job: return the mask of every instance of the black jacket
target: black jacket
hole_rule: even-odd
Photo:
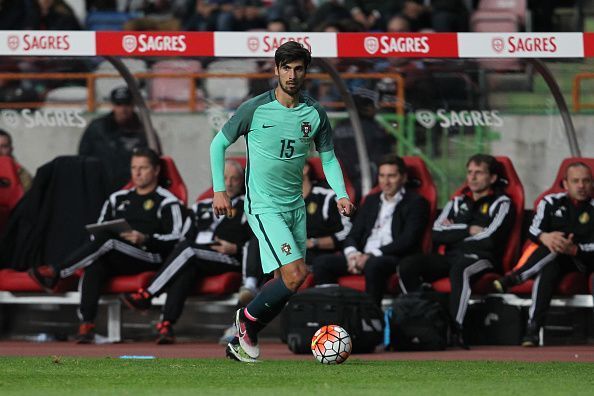
[[[113,111],[111,113],[93,120],[84,132],[79,145],[79,154],[96,158],[101,161],[106,171],[111,184],[112,191],[120,189],[130,181],[130,162],[133,149],[139,147],[147,147],[148,144],[140,122],[136,115],[133,122],[127,129],[118,125],[115,121]]]
[[[117,191],[111,194],[104,204],[98,221],[99,223],[120,218],[126,219],[131,228],[149,236],[144,245],[147,251],[157,253],[164,257],[168,255],[180,238],[184,221],[184,210],[179,200],[169,191],[159,186],[149,194],[139,195],[135,189]]]
[[[209,249],[211,248],[200,243],[199,238],[213,239],[217,237],[223,240],[236,244],[238,248],[237,253],[234,257],[240,260],[243,254],[243,246],[251,237],[251,231],[244,213],[244,195],[240,195],[233,198],[231,201],[234,213],[232,217],[221,216],[217,219],[214,215],[212,204],[212,198],[201,200],[194,204],[190,214],[184,223],[183,232],[183,238],[190,241],[196,246],[202,249]]]
[[[490,194],[474,202],[468,193],[464,193],[456,196],[448,202],[434,224],[432,234],[434,246],[446,245],[446,254],[455,254],[474,255],[478,258],[488,259],[495,265],[499,265],[514,217],[513,207],[510,198],[506,195],[498,193]],[[483,231],[473,236],[469,235],[469,228],[473,225],[484,227]],[[447,219],[452,224],[443,224]]]
[[[594,263],[594,199],[584,202],[580,202],[576,204],[572,203],[566,192],[551,194],[545,196],[539,203],[531,226],[529,230],[529,238],[540,245],[541,243],[538,238],[542,232],[548,232],[559,231],[565,233],[567,237],[570,234],[574,234],[573,241],[578,245],[578,251],[577,258],[586,262]]]
[[[33,266],[58,263],[65,259],[70,253],[88,240],[89,236],[83,225],[96,222],[97,216],[105,199],[108,195],[108,188],[101,164],[95,159],[72,156],[61,156],[44,165],[37,170],[31,189],[26,193],[12,213],[0,243],[0,267],[25,270]]]
[[[391,227],[393,242],[380,248],[383,255],[404,256],[421,251],[423,231],[427,223],[429,214],[428,203],[424,198],[413,192],[406,191],[402,199],[397,205],[393,214]],[[371,234],[382,205],[380,197],[381,193],[368,195],[356,218],[351,231],[344,242],[345,249],[351,246],[362,252],[368,239]]]

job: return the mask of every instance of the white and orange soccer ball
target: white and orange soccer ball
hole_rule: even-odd
[[[345,329],[337,325],[328,325],[320,328],[313,336],[311,345],[312,353],[318,361],[324,364],[341,364],[349,357],[352,349],[352,344],[351,337]]]

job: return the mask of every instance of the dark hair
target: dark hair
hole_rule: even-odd
[[[303,60],[306,71],[308,67],[311,62],[311,53],[301,44],[295,41],[288,41],[280,46],[275,53],[275,63],[277,67],[299,60]]]
[[[590,167],[585,163],[581,161],[574,161],[567,166],[565,172],[564,179],[567,179],[567,175],[570,168],[581,167],[583,167],[587,169],[590,173],[592,176],[592,171]]]
[[[160,166],[160,158],[158,154],[153,150],[147,147],[139,147],[134,149],[132,153],[132,157],[143,157],[147,158],[153,167],[157,167]]]
[[[488,170],[491,175],[495,174],[499,177],[501,176],[500,165],[496,158],[490,155],[486,154],[476,154],[471,156],[467,162],[466,167],[468,167],[470,163],[481,164],[487,164]]]
[[[404,161],[401,157],[391,154],[390,154],[383,156],[377,165],[378,169],[383,165],[395,165],[398,169],[399,173],[403,175],[407,173],[407,169],[406,165]]]
[[[6,131],[2,129],[0,129],[0,136],[3,136],[7,138],[11,146],[12,146],[12,138],[10,134]]]

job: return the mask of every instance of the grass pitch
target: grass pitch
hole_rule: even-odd
[[[13,395],[143,395],[220,395],[239,394],[249,396],[273,395],[277,396],[317,394],[360,395],[396,394],[401,395],[523,395],[591,395],[594,383],[594,364],[582,363],[547,363],[443,361],[365,361],[354,358],[339,366],[325,366],[313,361],[267,361],[257,364],[243,364],[221,359],[176,359],[130,360],[111,358],[1,357],[0,362],[0,394],[4,396]]]

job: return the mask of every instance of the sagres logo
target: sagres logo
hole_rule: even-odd
[[[248,49],[252,51],[252,52],[256,52],[259,48],[260,44],[258,37],[249,37],[248,40]]]
[[[1,118],[2,120],[8,127],[13,128],[18,126],[19,124],[19,114],[17,111],[13,110],[3,110],[1,113]]]
[[[434,127],[436,123],[436,118],[433,112],[429,110],[420,109],[415,112],[415,116],[417,121],[424,127],[429,129],[430,128]]]
[[[418,123],[424,127],[429,129],[437,125],[443,128],[466,126],[476,126],[499,127],[503,126],[503,120],[497,110],[462,110],[456,111],[443,109],[439,109],[435,112],[424,109],[420,109],[415,112],[415,116]]]
[[[131,53],[135,51],[138,45],[136,36],[132,35],[125,35],[122,39],[122,46],[123,48],[126,52]]]
[[[9,35],[7,38],[7,45],[10,50],[14,51],[18,49],[20,41],[19,36],[15,35]]]
[[[379,42],[378,38],[371,36],[370,37],[366,37],[364,41],[364,47],[367,52],[372,55],[376,53],[379,49]]]
[[[500,37],[496,37],[492,39],[492,43],[491,43],[493,50],[499,53],[503,52],[505,46],[504,41],[504,39]]]

